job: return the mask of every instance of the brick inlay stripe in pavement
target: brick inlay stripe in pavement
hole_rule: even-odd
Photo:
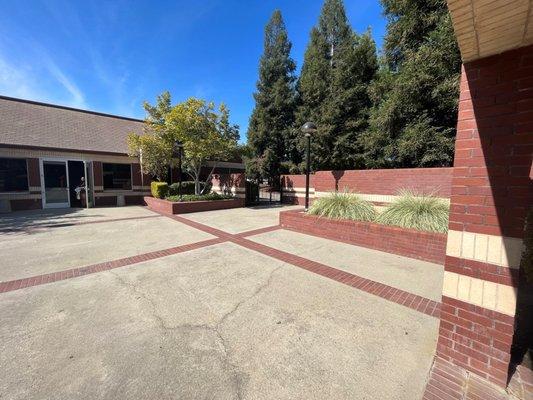
[[[339,269],[289,253],[239,237],[234,237],[231,241],[244,247],[317,274],[322,276],[353,287],[368,293],[437,318],[440,316],[440,303],[375,281],[361,277]]]
[[[175,220],[186,225],[210,234],[217,237],[216,238],[185,245],[105,262],[27,278],[4,282],[0,282],[0,293],[7,292],[24,288],[58,281],[109,270],[159,258],[229,241],[243,247],[333,280],[420,312],[438,318],[440,314],[441,303],[354,274],[314,261],[246,239],[246,237],[281,229],[279,225],[266,227],[236,234],[232,234],[186,218],[176,215],[169,216],[161,213],[156,213]],[[138,217],[113,220],[138,219]],[[108,220],[100,222],[111,222]]]
[[[241,246],[320,275],[390,301],[434,317],[439,318],[440,314],[441,303],[365,278],[359,276],[354,274],[280,250],[245,239],[246,236],[251,236],[281,228],[274,226],[241,233],[234,235],[186,218],[175,215],[170,216],[166,216],[200,230],[230,241]]]
[[[56,272],[10,281],[0,282],[0,293],[8,292],[28,287],[59,281],[104,271],[122,267],[176,254],[194,250],[204,247],[221,243],[225,241],[219,238],[216,238],[194,243],[151,252],[115,260]]]

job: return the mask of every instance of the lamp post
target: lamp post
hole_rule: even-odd
[[[183,144],[179,141],[175,141],[174,146],[174,151],[173,156],[174,158],[177,154],[178,160],[179,178],[178,195],[181,202],[182,199],[182,156]]]
[[[317,126],[312,122],[306,122],[301,129],[304,134],[306,138],[306,185],[305,208],[306,213],[309,207],[309,196],[310,174],[310,153],[311,135],[317,132]]]

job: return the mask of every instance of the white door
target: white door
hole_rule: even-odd
[[[68,165],[66,160],[43,159],[41,162],[41,179],[43,191],[43,208],[65,208],[70,207],[70,197],[68,173]]]

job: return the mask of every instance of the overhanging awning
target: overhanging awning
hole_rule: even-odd
[[[472,61],[509,50],[533,44],[533,0],[448,0],[448,5],[452,18],[454,28],[462,56],[464,62]]]

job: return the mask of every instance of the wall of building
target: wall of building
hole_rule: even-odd
[[[140,164],[137,162],[131,163],[132,159],[127,159],[131,165],[132,177],[132,190],[114,190],[104,189],[103,176],[102,161],[93,161],[93,176],[94,196],[95,206],[113,206],[136,205],[140,205],[144,204],[143,197],[150,194],[150,184],[152,180],[147,174],[141,174]]]
[[[108,206],[138,204],[143,204],[143,197],[150,192],[150,178],[145,175],[141,180],[140,167],[136,158],[119,155],[93,154],[55,150],[50,150],[19,148],[5,148],[0,148],[0,157],[11,158],[22,158],[27,160],[27,166],[29,190],[24,192],[8,193],[0,193],[0,202],[3,212],[16,211],[42,208],[42,200],[41,181],[39,159],[44,158],[55,158],[67,160],[88,161],[93,161],[93,181],[96,206]],[[132,190],[104,190],[103,186],[102,163],[120,163],[132,165]]]
[[[462,73],[454,167],[451,189],[451,208],[446,256],[441,318],[437,355],[502,386],[506,384],[517,314],[517,295],[520,281],[519,272],[523,249],[524,224],[527,213],[533,203],[532,171],[533,137],[533,46],[523,48],[465,64]]]
[[[419,168],[417,169],[389,169],[333,171],[319,171],[310,176],[310,199],[323,196],[330,192],[347,190],[358,194],[362,197],[378,205],[389,203],[396,198],[400,190],[405,189],[413,190],[420,193],[431,193],[448,200],[451,194],[451,181],[453,172],[453,168]],[[282,179],[283,196],[284,202],[303,205],[305,197],[305,175],[284,175]]]
[[[230,174],[214,174],[212,178],[212,191],[216,193],[230,195],[240,198],[246,198],[245,177],[244,173],[232,173]]]

